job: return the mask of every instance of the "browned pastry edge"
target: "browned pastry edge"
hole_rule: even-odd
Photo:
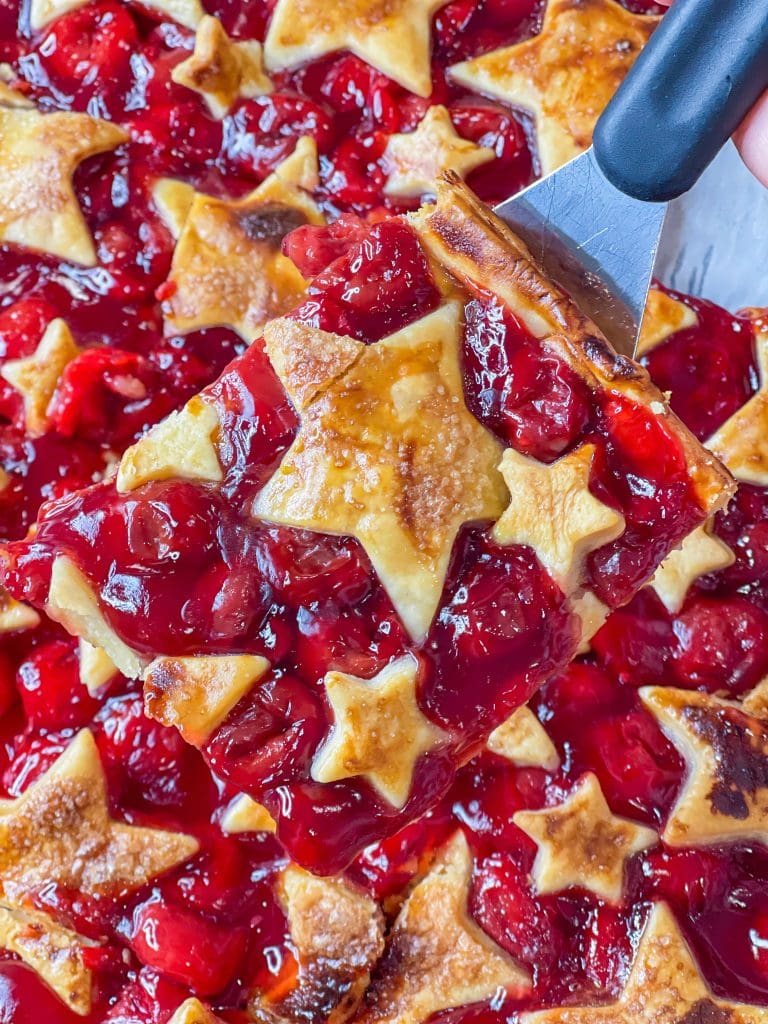
[[[521,319],[540,325],[532,332],[584,379],[591,390],[614,390],[664,417],[666,426],[681,446],[702,508],[709,513],[724,507],[735,493],[735,484],[727,470],[697,440],[677,416],[669,410],[665,397],[653,384],[646,370],[626,357],[617,354],[595,324],[579,310],[573,301],[552,282],[535,262],[523,242],[451,172],[446,172],[438,182],[436,205],[425,205],[409,218],[431,256],[459,282],[497,294]]]

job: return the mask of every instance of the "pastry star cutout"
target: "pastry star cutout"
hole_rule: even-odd
[[[554,772],[560,764],[560,758],[557,750],[535,714],[527,706],[521,706],[489,735],[486,747],[492,752],[507,759],[513,764],[520,767],[540,767],[550,772]]]
[[[213,116],[222,119],[239,98],[252,98],[272,92],[272,84],[263,69],[261,44],[256,41],[235,42],[231,40],[217,18],[206,16],[198,24],[193,54],[174,68],[171,76],[174,82],[201,94]]]
[[[222,1024],[220,1018],[218,1017],[196,998],[189,998],[183,1003],[177,1009],[169,1020],[167,1024]]]
[[[768,838],[768,725],[747,713],[737,704],[703,693],[664,687],[648,687],[640,690],[641,699],[686,762],[686,776],[662,833],[664,842],[672,846],[698,845],[750,839],[765,842]]]
[[[113,149],[128,139],[127,133],[117,125],[79,113],[61,112],[42,114],[36,109],[0,104],[0,165],[3,171],[0,181],[0,242],[18,244],[68,261],[90,266],[96,265],[96,254],[92,238],[75,195],[72,178],[80,162],[93,155]]]
[[[453,542],[462,523],[496,519],[508,498],[498,468],[502,447],[465,407],[460,364],[461,305],[452,302],[379,342],[369,345],[285,319],[273,322],[264,329],[267,352],[301,418],[299,433],[278,469],[257,498],[253,511],[261,519],[322,532],[355,536],[361,542],[409,633],[417,640],[426,635],[442,593]]]
[[[697,528],[685,538],[680,547],[669,555],[659,567],[649,585],[654,589],[664,605],[671,614],[677,613],[683,606],[687,592],[695,580],[704,575],[731,566],[735,560],[735,555],[727,544],[711,533],[706,524]]]
[[[580,886],[593,892],[606,902],[617,903],[621,899],[625,864],[630,857],[656,843],[657,835],[655,831],[614,815],[610,811],[596,776],[588,773],[576,786],[567,800],[555,807],[534,811],[522,811],[513,815],[513,822],[537,843],[538,849],[532,872],[537,891],[541,894],[557,892],[572,886]]]
[[[96,946],[96,943],[59,924],[50,916],[39,911],[0,904],[0,948],[14,953],[42,978],[45,982],[73,1012],[82,1015],[90,1014],[92,998],[92,972],[84,965],[83,948]]]
[[[285,1021],[320,1020],[342,1024],[351,1018],[370,979],[370,971],[384,950],[384,918],[375,901],[341,877],[317,877],[290,863],[281,874],[277,889],[290,931],[291,943],[299,967],[293,985],[287,992],[285,983],[279,985],[276,991],[257,997],[250,1005],[253,1020]]]
[[[292,67],[338,50],[347,49],[410,91],[426,98],[431,93],[430,40],[432,15],[448,0],[388,0],[384,5],[378,0],[340,0],[319,4],[314,0],[278,0],[271,21],[264,46],[267,68],[274,69]]]
[[[435,192],[437,178],[449,169],[463,177],[479,166],[494,159],[496,155],[492,149],[480,146],[458,135],[446,106],[431,106],[413,132],[391,135],[384,156],[384,165],[388,172],[385,193],[393,197],[416,198]]]
[[[395,807],[401,808],[408,798],[415,766],[420,756],[438,745],[444,734],[426,719],[419,707],[416,696],[418,663],[413,656],[407,655],[392,663],[369,680],[338,672],[329,672],[324,679],[325,690],[333,711],[334,724],[328,736],[316,753],[312,766],[312,777],[317,781],[326,783],[360,775],[366,778],[381,796]]]
[[[757,323],[756,328],[756,354],[760,377],[760,387],[748,402],[744,405],[706,442],[706,446],[720,458],[738,481],[762,487],[768,487],[768,327]]]
[[[31,436],[38,437],[47,432],[50,425],[48,410],[62,374],[67,365],[79,355],[81,350],[76,344],[64,319],[56,318],[49,323],[35,352],[28,357],[6,362],[0,370],[0,375],[23,396],[26,429]]]
[[[140,0],[140,6],[165,15],[187,28],[194,29],[205,13],[199,0]],[[38,31],[55,19],[64,14],[85,6],[90,0],[32,0],[30,7],[30,24],[33,31]]]
[[[48,616],[58,622],[74,636],[84,638],[93,646],[101,649],[117,669],[129,678],[139,678],[148,661],[122,641],[106,620],[101,610],[98,598],[89,581],[74,562],[67,555],[58,555],[53,564],[46,608]]]
[[[621,535],[626,527],[623,516],[595,498],[589,490],[589,479],[596,448],[592,445],[583,445],[553,463],[545,464],[523,455],[510,448],[505,450],[500,468],[512,497],[508,508],[493,528],[493,540],[502,545],[520,544],[530,546],[545,569],[567,595],[578,589],[584,561],[589,553]]]
[[[589,147],[596,122],[659,21],[657,17],[632,14],[614,0],[549,0],[540,34],[529,40],[500,49],[451,67],[450,74],[455,81],[471,90],[485,94],[533,114],[536,124],[539,159],[543,175],[549,173]]]
[[[644,312],[637,347],[637,357],[646,355],[674,334],[697,325],[699,317],[691,307],[658,289],[650,289]]]
[[[408,897],[390,933],[387,949],[355,1024],[420,1024],[437,1012],[486,1000],[507,989],[516,994],[529,989],[530,981],[527,972],[480,929],[468,913],[467,902],[472,876],[472,858],[464,833],[457,833],[445,846],[429,872]]]
[[[201,656],[192,657],[159,657],[150,664],[144,678],[145,709],[147,716],[167,726],[175,726],[188,743],[200,747],[205,743],[239,701],[268,670],[269,664],[265,658],[251,655]]]
[[[53,883],[94,896],[109,895],[131,891],[194,855],[198,848],[197,840],[184,834],[128,825],[114,820],[109,815],[106,781],[95,740],[89,730],[82,730],[48,771],[35,782],[17,800],[0,800],[0,877],[6,897],[17,902],[24,893]]]
[[[658,903],[653,906],[639,943],[633,966],[624,989],[616,1002],[606,1006],[564,1007],[526,1013],[521,1016],[522,1024],[768,1024],[768,1008],[732,1002],[715,998],[705,981],[670,909],[666,904]]]
[[[324,224],[324,216],[306,191],[317,185],[317,152],[313,139],[301,138],[294,151],[258,188],[240,200],[222,200],[196,192],[188,184],[165,178],[155,184],[153,196],[160,213],[177,240],[163,304],[167,333],[186,332],[213,326],[230,326],[247,342],[254,340],[265,322],[290,310],[301,298],[307,284],[291,260],[281,253],[282,240],[291,230],[304,224]]]

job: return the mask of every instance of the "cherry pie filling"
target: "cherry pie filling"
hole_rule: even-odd
[[[297,434],[297,416],[258,341],[205,392],[220,411],[223,482],[214,486],[178,480],[152,482],[123,495],[108,483],[45,506],[33,537],[8,548],[5,585],[18,598],[45,605],[53,557],[65,552],[97,587],[108,623],[131,648],[145,655],[256,654],[267,658],[271,668],[204,745],[214,771],[264,803],[279,822],[279,835],[296,861],[321,872],[337,872],[357,851],[423,813],[447,787],[456,766],[470,757],[495,725],[572,657],[578,644],[577,625],[559,590],[527,547],[496,545],[485,526],[465,526],[455,546],[440,606],[423,644],[414,647],[359,543],[350,539],[271,525],[246,513]],[[583,442],[595,444],[592,492],[621,513],[627,526],[619,538],[589,555],[585,581],[609,608],[624,602],[703,515],[680,442],[654,413],[613,389],[592,392],[576,373],[525,330],[513,313],[478,287],[468,298],[463,341],[464,384],[469,408],[498,438],[547,463]],[[420,758],[405,806],[393,807],[360,778],[320,784],[311,778],[311,759],[332,721],[321,687],[326,672],[343,672],[367,679],[407,652],[415,652],[420,666],[419,703],[424,714],[448,734],[448,742]],[[414,229],[398,219],[383,222],[315,278],[294,320],[372,344],[430,314],[441,301]]]
[[[36,36],[16,32],[20,4],[0,4],[0,55],[19,71],[29,95],[46,108],[95,111],[131,127],[129,145],[81,165],[74,182],[103,264],[93,271],[5,247],[0,254],[3,360],[31,355],[51,317],[64,315],[86,351],[69,366],[52,407],[53,430],[37,439],[25,434],[18,395],[0,381],[0,457],[12,480],[0,497],[0,536],[19,539],[36,517],[39,503],[90,484],[135,437],[215,377],[242,347],[231,331],[216,328],[165,338],[154,291],[167,277],[173,242],[147,200],[152,178],[177,173],[214,194],[245,194],[308,134],[317,140],[322,157],[319,196],[330,214],[348,210],[340,239],[315,237],[312,277],[348,246],[347,230],[366,231],[356,215],[401,205],[383,196],[383,176],[376,162],[390,134],[415,126],[427,105],[349,54],[335,55],[279,77],[275,94],[241,102],[221,125],[209,119],[199,98],[170,82],[170,72],[191,46],[191,33],[134,8],[103,0],[63,16]],[[4,637],[0,667],[0,763],[4,796],[16,797],[49,767],[81,726],[92,726],[108,775],[113,809],[121,819],[195,833],[203,847],[196,859],[128,898],[92,901],[50,886],[34,896],[36,905],[59,913],[84,935],[108,942],[85,952],[96,979],[92,1020],[163,1024],[191,990],[208,999],[232,1022],[240,1021],[244,991],[289,989],[296,968],[271,886],[285,855],[270,836],[223,837],[212,821],[235,790],[213,783],[199,755],[172,731],[146,719],[134,687],[114,682],[107,697],[90,698],[77,681],[75,644],[57,626]],[[600,669],[573,668],[544,690],[538,708],[559,748],[575,753],[569,777],[594,769],[615,811],[656,825],[681,782],[683,766],[659,731],[630,713],[626,686],[663,682],[721,688],[713,657],[734,693],[748,690],[763,674],[764,493],[744,486],[717,528],[738,554],[734,567],[696,585],[679,627],[647,590],[610,621],[593,644]],[[478,921],[523,963],[539,962],[536,1005],[561,999],[569,977],[579,992],[615,990],[639,921],[590,899],[531,897],[525,876],[532,859],[532,844],[508,823],[513,808],[540,805],[552,784],[537,769],[513,770],[488,753],[466,767],[438,809],[367,852],[352,870],[377,896],[399,893],[459,820],[481,861],[471,903]],[[357,545],[275,528],[257,542],[236,523],[234,558],[255,548],[269,586],[291,568],[290,595],[262,594],[268,628],[247,635],[270,658],[298,642],[313,682],[332,664],[363,674],[389,661],[405,642],[393,610]],[[675,907],[708,977],[719,993],[765,1002],[766,911],[760,846],[643,854],[630,869],[624,905],[662,896]],[[581,431],[598,430],[566,368],[528,361],[517,323],[513,351],[507,351],[505,315],[480,297],[468,312],[463,361],[471,409],[499,438],[546,461],[567,450]],[[526,36],[535,28],[538,6],[526,0],[456,0],[434,16],[433,102],[446,102],[460,134],[495,150],[498,159],[470,175],[470,185],[491,203],[531,179],[531,159],[522,125],[510,112],[445,80],[444,65]],[[489,662],[510,656],[500,572],[537,587],[538,606],[511,609],[519,621],[538,624],[545,666],[561,662],[573,630],[545,574],[523,553],[503,557],[472,527],[455,547],[452,600],[444,623],[447,680],[480,651]],[[323,733],[326,713],[312,685],[277,674],[263,707],[238,708],[205,753],[214,764],[222,757],[259,788],[285,776],[293,752],[284,727],[294,706],[301,707],[298,747]],[[695,403],[686,368],[676,367],[678,338],[648,361],[662,389],[669,374],[682,382],[672,397],[687,423],[703,438],[717,425],[696,419],[706,409],[735,410],[756,387],[747,333],[737,339],[720,313],[700,308],[707,331],[680,336],[705,361],[715,352],[722,381]],[[201,540],[212,569],[208,593],[218,593],[215,574],[231,568],[211,541],[211,516],[198,523],[199,491],[171,484],[151,503],[149,522],[130,523],[137,558],[175,559]],[[79,1020],[27,967],[6,953],[0,969],[0,1017],[68,1022]],[[276,452],[293,437],[295,417],[257,347],[251,368],[265,394],[251,454]],[[235,591],[218,615],[196,579],[188,628],[216,637],[216,650],[227,650],[245,602]],[[234,36],[263,38],[269,4],[206,3]],[[646,514],[683,501],[683,486],[669,497],[648,487]],[[124,542],[128,527],[117,508],[99,540]],[[500,342],[500,367],[471,338],[490,334],[489,319]],[[473,567],[471,610],[456,596],[463,562]],[[509,686],[509,708],[525,699],[533,683],[521,672]],[[450,723],[466,724],[444,688],[433,700]],[[185,545],[175,537],[190,502],[196,507]],[[511,401],[505,386],[514,365],[523,402]],[[600,410],[618,434],[626,409]],[[638,510],[637,537],[659,539]],[[353,319],[365,341],[377,340],[376,328]],[[739,629],[723,631],[722,615],[739,615]],[[292,251],[307,257],[308,240],[296,234]],[[423,297],[402,316],[417,317],[430,303]],[[552,615],[561,633],[559,644],[542,620]],[[625,552],[625,580],[641,571]],[[637,507],[645,474],[639,468]],[[496,652],[482,649],[491,634]]]
[[[529,704],[554,747],[556,765],[517,764],[488,748],[462,768],[445,798],[422,819],[361,853],[349,871],[396,914],[405,893],[421,877],[458,829],[467,837],[475,865],[468,897],[471,914],[496,944],[530,972],[531,988],[526,994],[454,1011],[451,1020],[505,1022],[514,1010],[613,1005],[622,995],[653,905],[669,905],[713,999],[747,1003],[759,1021],[768,1001],[768,963],[765,952],[768,899],[765,886],[768,856],[752,814],[768,783],[765,698],[758,699],[768,667],[765,627],[765,540],[760,528],[766,513],[766,488],[742,484],[729,508],[715,517],[714,533],[734,551],[734,564],[694,579],[679,611],[669,612],[650,586],[613,614],[591,642],[591,650],[542,687]],[[696,313],[696,322],[674,334],[644,358],[657,384],[672,391],[672,405],[702,440],[708,438],[758,391],[754,320],[746,315],[733,316],[707,302],[669,293]],[[620,900],[606,900],[578,881],[552,892],[539,892],[535,878],[539,844],[512,820],[518,812],[559,807],[588,776],[595,777],[612,813],[658,833],[647,848],[625,859]],[[650,714],[647,693],[680,694],[683,707],[687,690],[695,695],[678,720],[703,739],[714,756],[714,783],[696,806],[702,820],[709,809],[732,824],[720,839],[675,838],[669,833],[694,770],[684,757],[686,748]],[[380,979],[397,974],[396,958],[385,955]],[[711,1004],[698,1007],[703,1019],[720,1012]],[[624,1008],[621,1020],[635,1020],[632,1008]],[[649,996],[655,992],[653,975],[647,977]],[[714,720],[706,714],[707,707],[720,708]],[[370,1019],[377,1019],[374,996]]]

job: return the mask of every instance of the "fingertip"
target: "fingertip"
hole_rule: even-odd
[[[768,93],[766,93],[753,108],[734,136],[734,140],[746,165],[755,176],[768,187]]]

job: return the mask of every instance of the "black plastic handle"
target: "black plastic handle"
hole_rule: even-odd
[[[596,159],[609,181],[626,194],[648,201],[665,201],[679,196],[692,187],[768,85],[768,0],[676,0],[597,124],[593,140]]]

